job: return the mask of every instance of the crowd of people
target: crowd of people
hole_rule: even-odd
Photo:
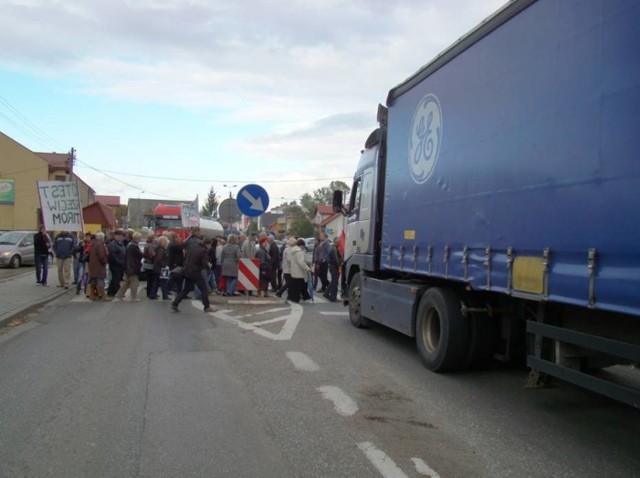
[[[48,260],[55,254],[58,276],[58,287],[69,288],[75,286],[77,295],[83,291],[90,300],[110,301],[114,298],[123,299],[130,290],[130,301],[137,302],[141,274],[146,275],[146,295],[149,300],[172,300],[171,309],[178,312],[180,303],[192,293],[202,302],[205,313],[213,311],[209,296],[217,294],[224,296],[240,295],[238,288],[238,264],[240,258],[259,259],[259,283],[256,293],[257,297],[282,296],[286,293],[288,300],[295,303],[311,299],[311,294],[316,291],[332,302],[338,302],[338,286],[342,261],[336,238],[333,243],[325,232],[316,238],[312,259],[307,260],[305,239],[292,237],[279,246],[274,237],[265,233],[247,235],[243,233],[214,238],[204,237],[199,227],[192,228],[189,236],[185,241],[176,232],[158,237],[151,231],[146,235],[144,249],[140,245],[143,238],[141,232],[117,230],[107,236],[102,232],[85,234],[79,241],[69,232],[61,232],[52,239],[42,225],[34,240],[36,263],[36,283],[48,287]],[[253,295],[250,290],[241,292]]]

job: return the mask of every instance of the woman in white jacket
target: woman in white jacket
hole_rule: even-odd
[[[299,303],[301,296],[303,300],[309,300],[310,297],[306,287],[306,281],[308,274],[311,270],[305,259],[306,248],[304,239],[298,239],[295,246],[292,247],[291,252],[291,280],[288,295],[288,299],[292,302]]]

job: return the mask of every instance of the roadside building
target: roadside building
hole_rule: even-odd
[[[78,187],[81,204],[86,205],[95,202],[95,191],[73,172],[73,150],[68,153],[38,153],[30,150],[0,131],[0,230],[36,230],[41,222],[40,202],[37,185],[37,181],[73,181]]]

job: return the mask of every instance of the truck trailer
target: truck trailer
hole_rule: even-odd
[[[378,105],[378,128],[366,139],[348,200],[335,190],[333,207],[347,216],[343,271],[351,323],[361,328],[373,321],[415,338],[422,363],[431,371],[444,372],[476,367],[490,360],[520,360],[530,368],[529,386],[544,386],[553,376],[640,408],[637,366],[640,361],[640,3],[635,0],[512,0],[387,94],[386,106]]]
[[[158,204],[154,209],[153,214],[149,219],[148,226],[153,229],[156,235],[167,235],[174,232],[184,240],[188,238],[191,232],[191,228],[183,226],[182,215],[180,204]],[[212,238],[223,236],[224,230],[222,226],[219,222],[209,218],[199,217],[199,226],[204,236]]]

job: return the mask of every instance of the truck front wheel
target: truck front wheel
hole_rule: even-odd
[[[422,361],[426,368],[436,372],[453,371],[464,367],[468,355],[469,335],[469,329],[461,310],[461,300],[456,293],[447,289],[431,288],[426,291],[421,298],[418,308],[416,320],[416,343]]]
[[[349,315],[351,323],[356,327],[361,328],[367,328],[370,324],[366,318],[362,316],[361,309],[361,273],[357,273],[352,279],[349,285]]]

